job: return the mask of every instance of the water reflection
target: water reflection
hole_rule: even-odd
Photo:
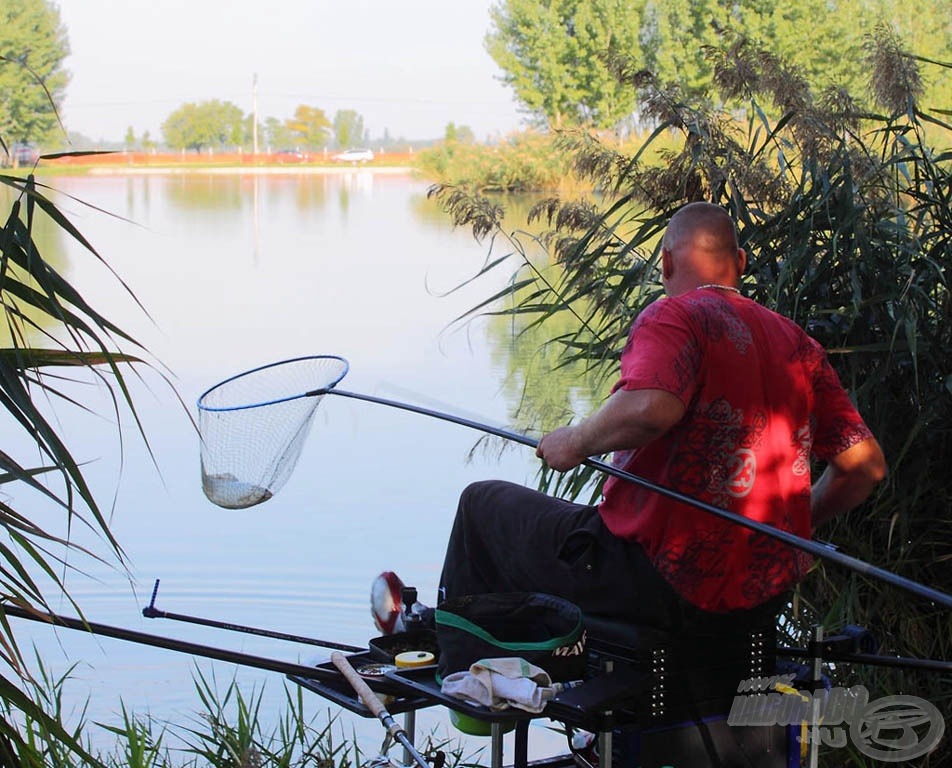
[[[567,338],[576,331],[581,320],[564,311],[546,320],[544,328],[536,324],[539,314],[522,314],[514,311],[522,298],[538,289],[537,285],[523,288],[515,295],[502,298],[487,306],[473,305],[477,316],[484,313],[490,317],[485,330],[495,368],[502,372],[501,385],[508,407],[510,423],[514,429],[537,437],[554,428],[587,415],[604,396],[608,383],[592,372],[584,361],[569,361],[566,349],[557,342],[549,343],[551,339]],[[492,285],[500,279],[516,281],[531,274],[539,276],[557,291],[564,273],[537,239],[543,231],[540,223],[527,224],[530,211],[541,199],[531,195],[507,195],[491,199],[505,211],[499,230],[484,237],[480,243],[484,257],[479,269],[466,276],[460,284],[472,280],[475,286]],[[435,228],[446,227],[447,216],[437,199],[421,197],[413,207],[419,221]],[[508,257],[483,276],[478,272],[504,256]],[[579,300],[575,309],[584,316],[589,309]],[[555,301],[555,294],[541,297],[539,303]],[[444,292],[448,293],[458,286],[443,286]],[[483,296],[493,295],[487,287]]]
[[[466,285],[486,259],[485,247],[425,202],[425,183],[361,170],[330,175],[58,177],[51,184],[118,216],[111,217],[71,204],[77,226],[121,276],[152,315],[150,319],[122,295],[107,272],[74,268],[69,276],[90,303],[138,338],[170,368],[185,404],[214,382],[257,365],[306,354],[342,354],[352,363],[345,388],[417,401],[502,425],[522,418],[530,401],[560,416],[570,406],[553,406],[550,399],[575,390],[577,371],[551,371],[528,333],[525,346],[513,343],[513,326],[502,318],[452,322],[506,283],[503,271]],[[162,578],[165,610],[360,645],[373,632],[367,605],[369,583],[380,570],[395,570],[428,597],[435,594],[442,554],[459,491],[469,481],[492,476],[531,484],[538,465],[530,450],[512,451],[500,459],[469,456],[479,434],[440,422],[369,405],[325,398],[295,475],[276,497],[246,513],[215,509],[201,493],[195,428],[177,400],[148,378],[131,383],[150,442],[149,450],[128,439],[119,457],[114,425],[94,414],[62,413],[60,424],[78,443],[77,460],[90,460],[90,481],[99,497],[114,501],[113,529],[129,556],[131,577],[97,566],[69,584],[89,619],[279,658],[312,658],[314,650],[142,621],[140,613],[155,578]],[[81,701],[88,682],[91,719],[114,723],[119,698],[176,722],[194,710],[191,660],[132,645],[86,642],[36,629],[33,635],[53,675],[81,659],[82,681],[71,693]],[[59,244],[64,267],[79,262],[76,242]],[[238,679],[257,685],[268,676],[244,669]],[[271,681],[273,705],[281,707],[280,683]]]
[[[170,177],[164,187],[169,201],[178,207],[191,211],[210,211],[219,212],[229,210],[239,210],[248,203],[248,197],[243,192],[243,187],[251,185],[254,177],[226,174],[201,174],[183,173]],[[146,187],[155,179],[145,178]]]
[[[372,194],[375,174],[367,169],[357,169],[350,171],[345,171],[340,178],[338,197],[340,211],[346,215],[350,202],[351,195],[359,195],[367,198]]]

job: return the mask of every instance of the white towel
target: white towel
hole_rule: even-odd
[[[546,702],[562,690],[562,685],[553,685],[549,674],[520,657],[483,659],[475,662],[468,671],[453,673],[443,680],[441,691],[445,694],[499,711],[512,707],[533,713],[539,713],[545,708]]]

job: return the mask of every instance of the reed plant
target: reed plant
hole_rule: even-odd
[[[838,373],[886,451],[892,473],[870,501],[820,532],[852,555],[947,593],[952,592],[952,356],[952,129],[948,109],[925,109],[919,102],[925,65],[948,78],[952,64],[917,60],[887,28],[879,28],[867,39],[868,94],[852,94],[838,88],[816,93],[800,74],[774,55],[743,40],[726,40],[723,47],[708,50],[715,72],[706,94],[691,95],[644,72],[619,70],[638,94],[641,114],[655,130],[631,152],[583,132],[560,134],[559,146],[571,156],[573,172],[600,192],[595,202],[554,196],[540,202],[529,216],[546,227],[538,239],[562,270],[559,281],[542,280],[517,248],[487,262],[490,269],[510,269],[512,275],[501,312],[520,317],[525,326],[554,329],[547,337],[565,361],[581,361],[610,379],[634,317],[663,293],[659,275],[660,237],[672,213],[688,201],[705,200],[723,205],[734,217],[749,258],[743,293],[795,320],[825,346]],[[800,644],[810,625],[862,624],[878,635],[886,653],[929,659],[952,659],[952,613],[862,575],[818,562],[781,621],[790,641]],[[912,693],[937,705],[948,723],[952,710],[948,676],[932,672],[837,665],[834,682],[866,684],[871,697]],[[473,227],[474,235],[499,248],[501,212],[461,184],[435,186],[432,191],[458,223]],[[589,493],[601,480],[585,467],[563,478],[543,472],[539,487],[571,495]],[[952,760],[949,738],[919,764],[940,766]],[[823,757],[829,765],[860,764],[844,750],[832,750]]]
[[[0,227],[0,410],[5,415],[6,450],[0,454],[0,485],[13,484],[18,493],[0,495],[0,525],[5,541],[0,550],[0,764],[5,766],[54,764],[69,765],[69,752],[81,760],[93,759],[84,749],[77,733],[68,732],[57,719],[58,709],[38,696],[44,681],[34,679],[5,609],[7,605],[38,614],[49,611],[49,602],[62,599],[81,613],[66,587],[66,575],[83,571],[84,562],[99,561],[125,569],[125,554],[110,530],[106,515],[66,441],[61,437],[55,407],[91,409],[74,383],[81,382],[89,394],[95,390],[110,393],[116,425],[130,420],[140,426],[125,377],[148,357],[144,348],[91,304],[44,258],[33,232],[37,218],[46,216],[64,237],[74,239],[93,262],[104,263],[101,256],[53,201],[49,188],[38,182],[32,174],[25,177],[0,173],[0,197],[10,208]],[[92,532],[97,550],[78,545],[76,530]],[[14,507],[15,500],[29,502],[27,509],[48,509],[41,517]],[[40,741],[47,751],[36,757]],[[126,288],[117,277],[119,290]]]
[[[319,723],[316,716],[308,716],[305,711],[302,688],[296,685],[292,691],[285,683],[285,706],[281,711],[276,725],[266,730],[261,714],[263,688],[245,695],[233,680],[221,694],[213,677],[208,677],[199,670],[196,674],[196,689],[203,706],[197,725],[185,729],[183,737],[187,745],[186,752],[196,756],[198,765],[220,768],[341,768],[351,768],[360,764],[360,751],[355,740],[335,740],[336,717],[329,713],[325,722]]]
[[[308,714],[301,687],[284,684],[285,706],[262,713],[263,688],[244,693],[233,679],[222,688],[214,676],[197,669],[194,676],[197,706],[191,725],[163,723],[148,715],[140,715],[121,702],[119,724],[89,722],[86,705],[67,710],[64,706],[73,669],[56,678],[45,669],[41,658],[36,658],[37,671],[29,684],[31,697],[47,709],[50,719],[64,728],[74,742],[82,747],[81,753],[49,728],[46,720],[23,716],[10,704],[0,705],[4,714],[18,721],[22,738],[10,761],[5,755],[1,765],[36,768],[354,768],[365,762],[355,736],[347,738],[337,715],[330,711]],[[459,758],[447,764],[454,767],[462,764]]]

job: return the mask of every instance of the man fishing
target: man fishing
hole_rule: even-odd
[[[554,470],[569,471],[589,457],[612,452],[614,466],[691,497],[808,539],[818,525],[861,504],[887,474],[884,454],[836,376],[821,346],[790,320],[741,295],[737,285],[747,263],[730,216],[717,205],[699,202],[686,205],[673,215],[662,241],[662,275],[666,296],[639,314],[622,353],[620,375],[608,400],[588,418],[544,435],[536,452]],[[667,629],[684,627],[705,614],[756,613],[759,607],[771,610],[806,573],[812,559],[798,549],[612,476],[605,481],[601,503],[592,506],[568,502],[516,484],[493,480],[470,485],[461,496],[441,576],[441,599],[486,592],[534,591],[559,595],[577,604],[587,616]],[[816,482],[811,478],[811,457],[827,463]]]

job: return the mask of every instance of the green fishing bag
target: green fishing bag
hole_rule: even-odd
[[[540,593],[491,593],[458,597],[441,603],[435,611],[436,638],[439,649],[438,675],[440,680],[455,672],[468,670],[474,662],[487,658],[520,657],[546,671],[555,683],[582,679],[587,665],[585,628],[582,613],[576,605],[559,597]]]

